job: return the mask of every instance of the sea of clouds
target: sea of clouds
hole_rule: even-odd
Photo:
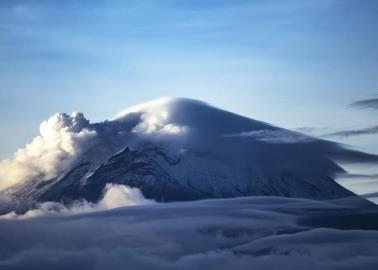
[[[109,269],[249,269],[323,269],[336,270],[355,269],[374,270],[378,268],[378,213],[376,207],[371,206],[360,200],[349,202],[343,201],[323,202],[301,199],[270,197],[250,197],[243,198],[211,200],[183,203],[149,204],[77,214],[64,212],[59,214],[46,212],[44,216],[24,218],[11,217],[0,219],[0,269]]]

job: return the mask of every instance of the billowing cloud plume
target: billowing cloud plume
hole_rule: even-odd
[[[36,208],[30,210],[23,214],[19,215],[14,212],[11,212],[1,216],[0,219],[6,219],[19,218],[17,219],[31,218],[41,216],[61,214],[65,215],[70,214],[86,213],[127,206],[144,205],[155,203],[154,201],[145,199],[143,195],[139,189],[127,187],[123,185],[107,184],[104,190],[104,196],[98,203],[91,203],[84,200],[75,202],[68,206],[55,202],[47,202],[39,203]]]
[[[64,113],[58,113],[40,124],[40,135],[35,138],[23,148],[18,150],[11,159],[0,161],[0,190],[29,179],[46,180],[59,176],[59,174],[79,160],[83,161],[100,162],[123,148],[127,145],[132,144],[132,138],[138,137],[137,142],[147,138],[158,139],[165,136],[176,136],[187,133],[187,127],[170,122],[169,106],[161,106],[161,102],[170,103],[170,99],[160,99],[156,105],[148,103],[131,108],[123,112],[121,117],[113,121],[107,121],[93,125],[80,113],[74,113],[70,116]]]
[[[56,176],[60,171],[73,163],[78,155],[86,151],[91,145],[92,139],[96,136],[96,132],[88,129],[89,125],[89,121],[80,113],[74,113],[70,116],[64,113],[60,113],[55,115],[40,125],[40,135],[36,137],[33,141],[15,153],[12,159],[5,160],[0,162],[0,190],[15,184],[27,178],[37,177],[43,179],[47,179]]]
[[[353,107],[365,109],[367,108],[372,109],[378,109],[378,98],[372,98],[370,99],[360,100],[352,103],[351,106]]]

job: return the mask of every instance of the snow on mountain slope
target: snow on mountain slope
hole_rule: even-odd
[[[218,109],[200,101],[181,98],[164,98],[127,109],[110,121],[92,124],[79,113],[75,113],[71,116],[59,113],[41,124],[41,134],[23,149],[19,150],[12,159],[0,162],[0,186],[3,195],[28,201],[58,201],[69,202],[83,198],[89,201],[98,201],[107,182],[140,188],[146,198],[162,201],[190,200],[203,198],[230,197],[254,195],[274,195],[290,197],[303,197],[321,199],[329,199],[353,195],[333,181],[333,177],[344,170],[333,160],[340,160],[346,162],[378,162],[377,156],[351,150],[332,142],[317,139]]]

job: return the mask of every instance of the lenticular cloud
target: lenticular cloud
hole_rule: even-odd
[[[46,121],[42,122],[40,126],[40,135],[36,137],[33,141],[17,151],[12,159],[5,160],[0,162],[0,190],[4,189],[10,186],[18,183],[28,178],[37,177],[44,179],[55,176],[61,169],[70,165],[75,161],[76,157],[90,147],[92,139],[96,136],[96,132],[88,129],[89,125],[89,121],[84,117],[82,113],[74,113],[70,116],[63,113],[56,114]]]

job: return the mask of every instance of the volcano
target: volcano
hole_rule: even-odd
[[[126,109],[120,113],[113,119],[98,123],[90,123],[81,113],[67,114],[57,114],[41,124],[41,135],[36,138],[24,149],[19,150],[11,160],[2,161],[0,178],[3,187],[1,193],[6,196],[24,202],[37,202],[52,201],[68,203],[83,199],[94,203],[101,198],[104,187],[109,183],[118,184],[140,189],[146,198],[164,202],[193,200],[209,198],[225,198],[245,196],[273,196],[296,197],[324,200],[353,196],[354,194],[334,181],[336,175],[345,172],[337,163],[338,160],[352,160],[355,156],[370,161],[378,161],[376,156],[344,148],[336,143],[319,139],[235,114],[212,106],[200,101],[183,98],[163,98]],[[15,168],[22,172],[9,184],[3,184],[15,175],[8,172]]]

